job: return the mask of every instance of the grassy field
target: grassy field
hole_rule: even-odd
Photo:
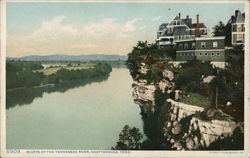
[[[206,107],[210,107],[210,102],[209,98],[201,95],[202,94],[194,93],[188,93],[189,95],[189,97],[184,98],[183,102],[187,104],[195,105],[198,106],[206,108]]]
[[[42,72],[46,75],[49,75],[55,73],[59,70],[63,68],[66,69],[70,70],[85,69],[91,68],[94,66],[63,66],[65,67],[59,66],[61,67],[55,67],[43,69],[38,70],[34,70],[34,72]]]

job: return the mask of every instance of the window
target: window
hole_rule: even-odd
[[[241,27],[242,27],[242,32],[246,31],[245,30],[245,27],[243,23]]]
[[[214,56],[214,53],[212,51],[211,55]]]
[[[201,48],[206,48],[206,43],[205,42],[201,42]]]
[[[236,39],[236,41],[240,43],[243,42],[243,34],[237,34]]]
[[[232,32],[236,32],[236,24],[235,24],[233,25],[232,26]]]
[[[183,44],[181,42],[179,45],[179,49],[183,49]]]
[[[204,55],[202,54],[204,53],[200,53],[200,56]]]
[[[219,47],[218,46],[218,42],[213,42],[213,48]]]
[[[220,56],[220,53],[218,51],[217,56]]]
[[[233,34],[232,37],[233,40],[232,43],[236,43],[237,41],[236,42],[237,36],[237,34]]]
[[[169,41],[169,39],[167,38],[163,38],[160,40],[165,41]]]
[[[185,43],[184,46],[185,49],[188,49],[188,43]]]
[[[177,25],[180,25],[180,21],[177,21]]]
[[[195,42],[192,42],[192,47],[194,50],[195,46]]]
[[[237,32],[241,32],[242,29],[240,24],[236,25],[237,27]]]
[[[203,53],[207,56],[209,54],[207,53]]]

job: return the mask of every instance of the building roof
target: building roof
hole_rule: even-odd
[[[205,23],[199,23],[199,28],[208,28],[203,24]],[[192,28],[196,28],[196,23],[193,23],[191,27]]]
[[[159,26],[159,30],[162,30],[167,27],[168,23],[163,23]]]
[[[192,19],[190,18],[186,19],[181,19],[190,29],[192,26]]]
[[[180,20],[179,16],[177,16],[172,20]]]
[[[245,21],[245,13],[242,13],[238,10],[236,10],[235,13],[235,15],[231,16],[231,17],[228,22],[229,23],[244,23]]]

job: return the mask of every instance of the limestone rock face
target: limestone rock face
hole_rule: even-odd
[[[173,77],[173,72],[172,72],[168,70],[164,70],[163,72],[163,76],[165,76],[163,79],[156,83],[148,83],[148,81],[144,79],[135,80],[132,86],[133,88],[133,96],[135,103],[141,106],[146,111],[151,110],[149,111],[154,111],[155,101],[154,95],[156,89],[160,89],[161,92],[164,93],[168,94],[174,91],[174,83],[170,81],[172,81],[174,76]],[[138,73],[142,75],[146,75],[148,71],[147,65],[146,65],[143,63],[142,63],[139,70],[138,69]]]
[[[156,89],[154,85],[146,85],[148,84],[144,81],[142,80],[138,82],[136,80],[133,84],[133,96],[135,103],[141,106],[146,108],[144,109],[153,110],[155,103],[154,94]]]
[[[204,111],[204,108],[186,104],[172,100],[173,99],[167,99],[167,102],[171,104],[169,116],[170,120],[166,124],[166,128],[163,130],[166,132],[164,135],[168,136],[172,143],[172,147],[178,149],[193,150],[198,149],[198,147],[208,148],[210,144],[217,140],[221,137],[231,136],[237,127],[243,128],[242,124],[234,122],[230,119],[222,120],[213,119],[209,120],[203,120],[197,117],[193,114]],[[191,117],[186,124],[182,125],[180,120],[187,119],[187,115]],[[179,135],[181,133],[179,132],[183,132],[182,138],[174,139],[175,135]],[[181,130],[181,126],[187,126],[187,131],[182,131]]]
[[[171,104],[170,113],[171,111],[170,117],[171,115],[171,121],[179,121],[184,118],[191,115],[197,113],[195,112],[199,112],[204,111],[204,108],[196,106],[190,105],[183,103],[175,101],[171,99],[167,99],[166,101]]]
[[[190,127],[189,125],[190,133],[191,133],[195,131],[199,131],[201,137],[200,141],[204,141],[205,143],[205,147],[207,147],[213,142],[219,138],[219,137],[224,136],[224,137],[231,136],[236,127],[237,127],[241,126],[235,122],[231,120],[218,120],[204,121],[197,118],[193,117],[190,122]],[[192,128],[192,127],[196,127],[197,128]]]
[[[162,74],[165,79],[169,79],[171,82],[174,78],[174,75],[172,71],[166,70],[165,69],[162,73]]]
[[[210,119],[206,120],[201,120],[199,113],[203,112],[204,108],[198,106],[185,104],[186,103],[179,102],[172,99],[167,99],[165,104],[169,107],[168,112],[165,116],[167,117],[164,128],[163,128],[165,139],[171,143],[172,147],[178,150],[194,150],[200,147],[204,148],[209,147],[210,144],[222,137],[231,136],[236,128],[239,127],[243,130],[243,125],[235,122],[230,118],[218,120],[219,119],[213,119],[213,117],[218,110],[211,110],[206,113]],[[133,95],[135,103],[139,105],[144,112],[154,112],[155,108],[155,96],[156,90],[160,90],[160,92],[169,96],[175,93],[175,100],[181,100],[181,94],[182,92],[175,89],[175,85],[173,81],[174,77],[174,73],[166,69],[162,71],[163,78],[158,81],[154,81],[150,84],[148,80],[142,78],[146,78],[149,68],[146,64],[142,64],[138,72],[139,76],[134,82],[132,86],[133,88]],[[209,77],[208,80],[212,80]],[[178,97],[176,94],[177,91]]]
[[[158,83],[159,88],[162,92],[163,93],[167,93],[168,94],[172,92],[173,92],[174,88],[174,84],[173,83],[168,81],[164,79],[162,80]]]

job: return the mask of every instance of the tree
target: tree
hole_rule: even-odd
[[[220,21],[217,25],[215,25],[213,29],[214,29],[214,33],[213,31],[214,35],[215,36],[225,36],[226,35],[225,31],[225,27],[224,23]]]
[[[180,69],[176,69],[177,74],[175,76],[175,83],[177,88],[180,89],[185,92],[195,92],[199,91],[200,85],[203,78],[207,76],[215,74],[214,73],[214,69],[210,63],[211,62],[204,62],[196,60],[195,60],[182,64],[182,68]]]
[[[224,23],[220,21],[217,25],[215,25],[213,29],[214,29],[214,36],[225,36],[225,45],[227,46],[231,46],[231,24],[229,23],[225,25]]]
[[[135,127],[131,128],[127,125],[125,125],[122,130],[120,134],[119,135],[119,140],[116,145],[116,146],[111,148],[111,149],[116,150],[136,150],[140,149],[142,143],[141,142],[143,136],[139,129]]]

